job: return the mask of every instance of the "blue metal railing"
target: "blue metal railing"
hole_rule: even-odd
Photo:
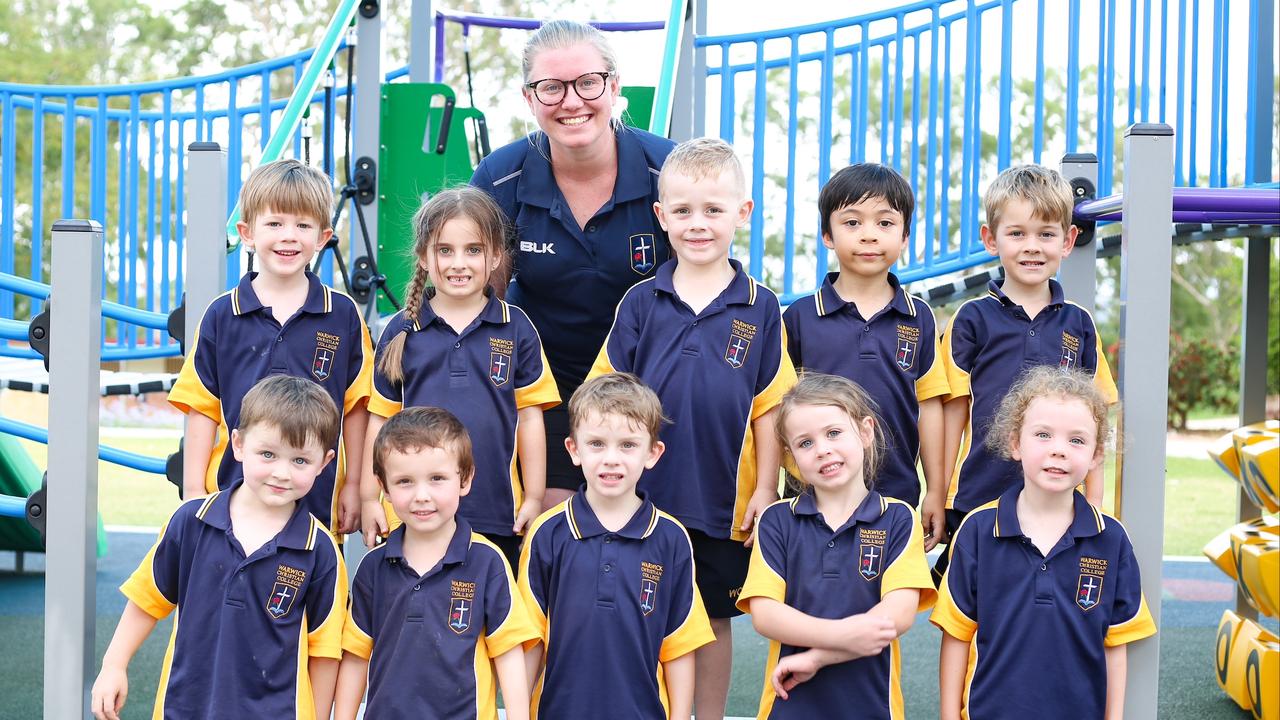
[[[1118,180],[1117,136],[1131,122],[1169,122],[1177,129],[1175,185],[1224,187],[1243,184],[1254,139],[1241,118],[1228,116],[1228,106],[1273,101],[1239,89],[1230,82],[1228,44],[1248,40],[1249,77],[1255,77],[1255,33],[1275,31],[1253,27],[1257,0],[1251,0],[1248,12],[1229,13],[1227,0],[1066,0],[921,0],[896,8],[813,25],[695,39],[695,45],[707,53],[708,130],[735,144],[751,170],[750,190],[756,206],[751,221],[747,265],[753,275],[780,290],[785,302],[811,290],[830,262],[819,240],[818,191],[834,171],[848,163],[874,161],[899,169],[916,191],[917,211],[907,254],[897,270],[905,282],[961,270],[990,260],[979,241],[981,191],[1000,170],[1019,162],[1054,163],[1062,153],[1096,149],[1100,163],[1099,197],[1113,192]],[[1046,26],[1066,28],[1060,36],[1046,37]]]

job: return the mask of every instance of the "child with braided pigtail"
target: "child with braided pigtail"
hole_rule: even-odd
[[[541,412],[561,401],[537,332],[524,311],[499,299],[494,289],[508,268],[505,215],[487,195],[471,187],[444,190],[427,200],[413,217],[415,271],[407,286],[405,308],[392,318],[377,346],[366,448],[370,448],[385,420],[407,406],[436,406],[448,410],[462,421],[477,448],[475,474],[470,491],[463,497],[459,511],[472,527],[499,547],[513,567],[519,554],[520,534],[539,514],[545,486],[545,432]],[[361,481],[362,528],[367,546],[389,530],[388,515],[379,500],[380,486],[367,459]]]

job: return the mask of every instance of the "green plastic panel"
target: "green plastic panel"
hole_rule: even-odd
[[[650,123],[655,97],[655,88],[650,86],[623,86],[621,93],[627,101],[627,107],[622,116],[623,122],[628,125],[646,131],[650,130]]]
[[[382,86],[379,165],[378,264],[396,297],[403,301],[404,289],[411,277],[414,264],[412,253],[413,244],[412,217],[425,198],[442,189],[468,183],[474,169],[472,141],[467,130],[484,114],[473,108],[454,106],[443,153],[437,152],[445,99],[453,100],[455,96],[450,86],[433,83],[395,83]],[[383,296],[379,301],[379,311],[385,315],[395,310]]]
[[[43,473],[35,464],[20,443],[11,436],[0,434],[0,494],[18,497],[26,497],[40,488]],[[0,551],[43,552],[39,534],[23,518],[0,518]],[[97,553],[99,557],[104,556],[107,548],[105,531],[99,516],[97,527]],[[49,502],[57,502],[51,498]]]

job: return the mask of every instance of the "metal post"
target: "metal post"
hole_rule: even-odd
[[[97,458],[100,380],[102,285],[104,239],[101,224],[91,220],[60,220],[52,225],[49,428],[48,459],[48,523],[46,528],[45,621],[43,704],[45,718],[59,720],[85,718],[89,711],[89,693],[95,669]]]
[[[670,132],[669,136],[673,141],[679,142],[693,138],[695,129],[694,117],[696,113],[695,104],[699,102],[706,103],[694,89],[697,85],[696,58],[694,42],[697,25],[697,14],[702,13],[705,26],[705,10],[700,9],[705,3],[694,0],[689,0],[689,6],[686,10],[674,81],[675,91],[672,101]],[[661,129],[653,128],[654,132],[661,133]]]
[[[185,321],[184,346],[189,353],[195,347],[197,325],[210,303],[227,289],[226,276],[226,247],[222,231],[227,203],[227,155],[216,142],[198,142],[188,145],[188,169],[186,182],[187,230],[185,290]]]
[[[410,41],[409,80],[414,83],[426,83],[432,81],[432,68],[434,33],[434,20],[431,0],[412,0],[410,15]]]
[[[694,52],[691,86],[693,91],[692,134],[697,137],[706,135],[706,89],[707,79],[706,48],[698,47]],[[693,0],[694,4],[690,11],[694,19],[694,36],[707,36],[708,3],[704,1]]]
[[[366,205],[362,198],[347,200],[351,205],[346,213],[348,232],[348,256],[354,269],[359,263],[359,258],[368,256],[356,213],[362,213],[369,237],[375,264],[378,244],[378,212],[380,177],[379,158],[381,105],[382,101],[381,38],[382,21],[380,12],[374,11],[370,17],[362,11],[357,17],[356,83],[354,100],[353,173],[360,173],[362,167],[372,168],[373,186]],[[433,31],[429,12],[420,24],[426,34]],[[377,293],[376,288],[370,295],[370,303],[376,303]],[[420,81],[426,82],[429,75],[423,75]],[[416,1],[412,9],[419,9]]]
[[[1079,245],[1079,239],[1074,249],[1061,263],[1058,278],[1063,287],[1066,298],[1093,313],[1095,309],[1097,270],[1096,272],[1097,241],[1090,242],[1086,245]],[[1078,194],[1086,191],[1082,183],[1076,184],[1077,179],[1088,183],[1088,188],[1096,189],[1098,176],[1098,161],[1096,155],[1089,153],[1069,153],[1063,156],[1060,166],[1060,173],[1075,187]]]
[[[1169,348],[1172,200],[1174,135],[1171,127],[1163,124],[1135,124],[1126,131],[1124,142],[1123,230],[1121,256],[1119,386],[1122,400],[1121,449],[1117,512],[1125,522],[1141,570],[1143,591],[1157,626],[1161,616],[1162,568]],[[1125,717],[1155,720],[1158,703],[1159,634],[1131,645],[1128,650],[1128,684],[1125,703]]]

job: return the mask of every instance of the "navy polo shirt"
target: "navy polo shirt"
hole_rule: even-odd
[[[474,449],[475,475],[471,491],[461,499],[459,514],[480,532],[510,536],[523,493],[517,469],[517,411],[529,406],[553,407],[560,399],[537,333],[525,312],[490,295],[482,312],[459,334],[424,302],[417,319],[409,321],[401,311],[393,317],[378,344],[376,364],[380,364],[386,346],[398,332],[407,333],[403,356],[403,382],[393,384],[379,371],[374,372],[373,393],[369,403],[370,412],[385,417],[395,415],[402,407],[429,406],[442,407],[457,416],[467,429]]]
[[[1154,634],[1156,629],[1141,590],[1139,568],[1126,532],[1117,520],[1098,511],[1080,493],[1073,493],[1075,514],[1072,524],[1047,557],[1021,532],[1016,505],[1022,487],[1015,487],[966,516],[948,548],[950,559],[930,621],[950,635],[972,645],[964,695],[967,700],[965,718],[1030,717],[1053,719],[1102,718],[1105,713],[1107,674],[1104,648],[1125,644]]]
[[[941,344],[950,398],[969,397],[969,419],[948,491],[946,508],[967,512],[1000,496],[1007,488],[1022,485],[1021,465],[992,453],[986,446],[986,433],[1004,396],[1023,372],[1031,367],[1043,365],[1080,369],[1094,375],[1096,385],[1110,404],[1117,400],[1117,391],[1092,317],[1084,307],[1065,301],[1060,284],[1050,279],[1051,302],[1032,319],[1002,291],[996,281],[990,281],[987,294],[962,304],[948,325]]]
[[[139,566],[119,589],[129,600],[153,617],[161,620],[176,608],[179,612],[161,671],[154,717],[177,720],[237,718],[316,718],[307,666],[309,657],[340,658],[348,579],[336,542],[319,521],[299,505],[282,531],[246,558],[234,534],[229,511],[230,497],[242,487],[238,477],[228,490],[186,502],[176,510]]]
[[[612,321],[612,310],[628,288],[640,280],[653,277],[654,270],[671,256],[667,238],[652,209],[658,200],[657,183],[660,168],[674,145],[671,140],[621,125],[616,131],[618,166],[613,195],[583,227],[579,226],[555,179],[550,162],[551,152],[546,135],[539,131],[495,151],[479,164],[470,183],[492,195],[514,226],[514,275],[505,299],[526,309],[546,340],[546,351],[563,396],[568,397],[584,379]]]
[[[633,286],[618,306],[615,320],[590,376],[616,371],[635,373],[659,395],[668,422],[659,435],[667,449],[653,469],[645,472],[638,484],[658,507],[678,518],[685,526],[719,539],[746,540],[739,528],[756,482],[755,449],[752,421],[774,408],[797,379],[785,346],[785,335],[777,296],[745,274],[737,261],[729,260],[736,273],[726,290],[696,315],[676,294],[672,279],[677,260],[660,266],[656,278]]]
[[[629,718],[666,719],[669,705],[661,666],[715,640],[701,598],[695,587],[691,543],[683,527],[642,496],[642,505],[623,528],[616,533],[603,528],[582,491],[540,516],[522,547],[519,586],[536,625],[540,627],[544,653],[544,669],[533,695],[533,716],[549,719],[617,717],[624,708]]]
[[[372,718],[497,718],[496,687],[491,660],[540,635],[529,616],[501,551],[471,528],[463,518],[456,517],[457,526],[441,561],[421,574],[404,559],[404,526],[392,532],[385,543],[366,554],[356,571],[351,592],[351,603],[342,640],[343,649],[369,661],[369,688],[365,716]]]
[[[322,284],[314,275],[307,271],[308,295],[300,310],[282,326],[258,298],[250,283],[257,273],[244,274],[237,287],[213,300],[201,319],[195,342],[167,399],[184,414],[194,410],[220,423],[206,477],[206,492],[227,488],[241,473],[229,443],[229,429],[238,428],[241,399],[259,381],[271,375],[281,374],[310,379],[326,390],[343,416],[368,401],[373,355],[369,334],[353,299]],[[304,507],[329,527],[335,514],[338,489],[335,483],[339,462],[327,464],[303,500]]]
[[[840,273],[830,273],[816,293],[800,298],[784,312],[789,354],[796,368],[846,377],[860,385],[875,401],[887,445],[875,483],[877,491],[916,507],[920,497],[920,477],[916,467],[919,454],[919,403],[947,393],[946,375],[940,358],[938,334],[932,309],[920,298],[907,293],[894,274],[888,273],[888,282],[895,292],[892,302],[869,319],[864,318],[853,302],[846,302],[833,287]]]
[[[867,612],[895,589],[920,589],[920,609],[928,609],[935,597],[930,571],[925,559],[921,526],[914,510],[904,503],[871,490],[849,519],[834,532],[820,514],[811,491],[773,504],[761,515],[746,582],[737,602],[738,609],[750,611],[750,597],[768,597],[815,618],[838,619]],[[780,658],[806,650],[771,640],[758,718],[905,718],[900,683],[901,655],[897,638],[880,654],[825,667],[813,679],[794,688],[786,701],[778,701],[769,678]]]

